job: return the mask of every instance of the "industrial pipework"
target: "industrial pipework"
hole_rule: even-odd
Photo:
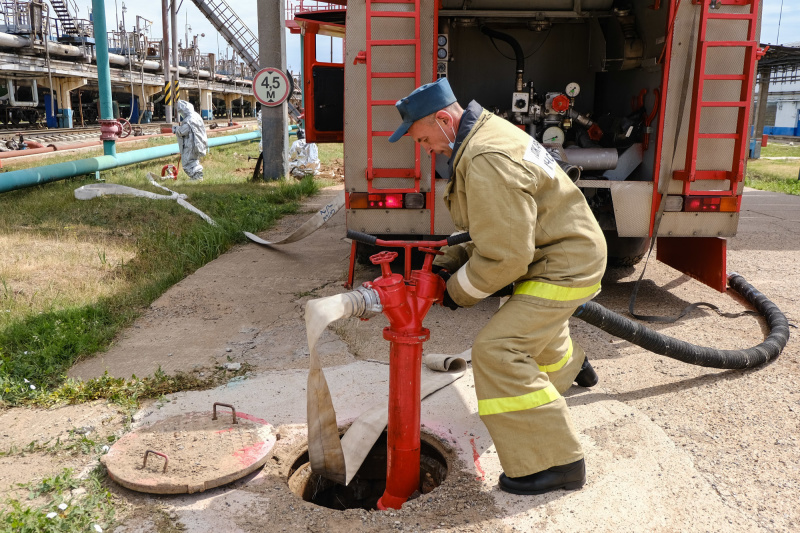
[[[13,171],[0,174],[0,193],[83,175],[93,174],[97,171],[102,171],[177,154],[179,150],[177,143],[167,145],[147,148],[121,153],[96,157]],[[208,138],[208,147],[219,146],[259,139],[261,135],[260,130],[247,133],[229,136]]]

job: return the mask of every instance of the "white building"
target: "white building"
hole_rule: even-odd
[[[772,72],[767,100],[767,107],[763,133],[769,135],[792,136],[800,136],[800,78],[795,64],[794,68],[788,68]],[[797,47],[800,52],[800,41],[783,45],[787,47]]]

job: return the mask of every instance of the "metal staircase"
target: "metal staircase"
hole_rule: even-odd
[[[63,34],[72,35],[78,35],[78,29],[68,8],[68,0],[50,0],[50,3],[53,9],[53,12],[57,17],[61,25]]]
[[[225,0],[191,0],[223,37],[226,41],[244,60],[255,73],[259,70],[259,62],[258,39],[239,17],[233,9],[229,6]]]

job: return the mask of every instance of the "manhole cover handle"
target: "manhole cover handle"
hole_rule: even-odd
[[[142,468],[144,469],[146,467],[148,455],[152,453],[159,456],[164,458],[164,464],[163,468],[162,473],[165,473],[168,465],[169,460],[167,455],[153,450],[148,449],[144,455],[144,459]]]
[[[215,402],[213,405],[213,413],[212,420],[217,420],[217,406],[226,407],[230,408],[232,412],[232,424],[238,424],[236,413],[234,406],[230,404]]]

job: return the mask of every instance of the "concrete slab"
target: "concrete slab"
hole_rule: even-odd
[[[571,336],[585,348],[600,376],[601,384],[590,391],[572,391],[567,399],[587,455],[588,484],[580,491],[525,497],[507,495],[496,488],[500,467],[489,436],[477,416],[470,375],[425,402],[422,416],[427,429],[453,446],[453,467],[447,481],[427,498],[415,500],[398,512],[332,511],[304,502],[289,492],[283,474],[305,438],[305,383],[307,359],[301,308],[307,299],[341,292],[349,251],[340,214],[314,235],[281,251],[267,251],[255,245],[238,247],[164,295],[142,319],[142,332],[134,328],[93,367],[90,360],[75,368],[74,375],[95,376],[107,368],[117,375],[142,374],[162,363],[172,370],[226,357],[256,365],[255,373],[217,389],[177,394],[137,415],[151,420],[225,401],[271,422],[281,436],[264,472],[232,486],[199,495],[156,500],[192,531],[224,530],[325,531],[528,531],[535,527],[553,531],[680,531],[794,531],[800,528],[800,509],[796,504],[800,475],[796,453],[800,423],[800,356],[795,329],[781,358],[766,367],[741,373],[690,366],[650,353],[577,320],[571,320]],[[728,264],[771,298],[795,324],[800,318],[800,270],[800,198],[748,190],[744,200],[739,235],[729,241]],[[380,334],[386,322],[381,317],[365,322],[351,319],[333,324],[325,333],[327,352],[322,358],[341,422],[346,422],[386,393],[388,346]],[[689,303],[702,300],[718,305],[725,311],[740,311],[744,304],[734,293],[720,294],[657,262],[651,262],[639,292],[638,311],[647,314],[675,314]],[[702,310],[676,324],[652,324],[653,329],[694,343],[722,348],[754,346],[765,337],[761,322],[752,316],[726,320]],[[425,326],[432,330],[427,351],[457,354],[470,346],[476,333],[494,313],[497,303],[489,299],[469,310],[432,309]],[[609,270],[597,302],[623,314],[641,267]],[[119,491],[140,507],[124,526],[134,530],[152,517],[154,502]],[[263,238],[283,237],[308,216],[291,217]],[[217,288],[225,275],[235,277],[239,286],[226,291]],[[376,277],[377,270],[361,266],[358,282]],[[245,506],[247,518],[214,501]],[[181,351],[180,360],[170,364],[162,352]],[[185,328],[178,336],[170,328]]]
[[[645,415],[599,390],[583,391],[576,389],[567,399],[588,458],[589,482],[583,490],[523,498],[497,490],[497,479],[502,470],[490,437],[478,417],[471,371],[453,385],[423,402],[422,418],[425,428],[453,447],[457,458],[452,467],[464,470],[480,490],[496,500],[496,515],[487,518],[487,526],[523,530],[571,531],[584,530],[596,531],[719,530],[718,519],[724,515],[728,527],[738,530],[758,528],[744,513],[731,511],[709,481],[694,467],[691,457]],[[282,440],[294,443],[305,439],[305,370],[267,372],[253,379],[210,390],[176,394],[167,405],[150,407],[136,416],[137,423],[149,423],[189,411],[203,410],[214,401],[232,402],[237,408],[265,419],[276,426]],[[212,490],[206,493],[176,498],[171,504],[189,532],[220,531],[244,531],[237,524],[244,506],[249,514],[269,520],[270,508],[252,494],[246,483],[234,488]],[[359,362],[325,369],[340,422],[346,423],[388,394],[388,366],[380,363]],[[299,509],[312,509],[322,517],[342,512],[316,507],[289,494]],[[399,520],[402,526],[415,525],[414,516]],[[290,493],[285,482],[277,488]]]

